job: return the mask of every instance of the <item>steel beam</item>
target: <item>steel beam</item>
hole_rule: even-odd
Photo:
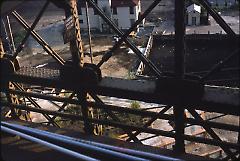
[[[88,30],[88,35],[89,49],[90,55],[91,63],[93,63],[93,59],[92,44],[91,30],[91,26],[89,18],[89,10],[88,3],[86,0],[85,5],[86,11],[86,15]]]
[[[121,122],[121,121],[113,112],[112,113],[113,109],[111,110],[108,108],[103,108],[107,106],[104,103],[97,95],[90,93],[91,97],[99,104],[98,107],[104,107],[101,109],[105,109],[104,110],[113,120],[117,122]],[[140,140],[139,142],[139,139],[135,136],[133,134],[130,130],[124,130],[133,141],[137,143],[142,144]],[[89,106],[93,107],[97,107],[95,106],[92,104],[92,105]],[[110,106],[116,109],[116,106],[114,107],[115,106]],[[122,109],[123,111],[123,108]]]
[[[116,127],[125,130],[129,130],[136,131],[134,130],[145,132],[145,133],[156,134],[163,136],[170,137],[175,137],[175,134],[172,132],[170,132],[162,130],[150,128],[146,128],[129,125],[123,124],[125,123],[120,123],[115,121],[109,120],[103,120],[92,118],[86,118],[82,116],[68,113],[64,113],[53,111],[42,109],[34,108],[29,106],[12,104],[8,103],[0,102],[0,105],[3,106],[10,106],[15,108],[18,109],[30,111],[40,113],[51,115],[54,115],[65,118],[68,118],[72,120],[77,120],[84,121],[85,119],[89,122],[99,124]]]
[[[175,0],[175,42],[174,63],[174,70],[176,79],[180,79],[178,80],[184,79],[185,69],[185,0]],[[185,149],[184,138],[183,138],[185,131],[184,133],[184,128],[185,116],[184,109],[182,103],[179,103],[182,101],[179,101],[179,102],[173,109],[175,119],[174,122],[174,127],[176,135],[175,140],[174,151],[179,154],[181,154],[185,153]],[[181,97],[177,98],[181,100]]]
[[[92,93],[105,96],[109,96],[129,99],[162,104],[173,105],[177,105],[177,101],[172,96],[165,93],[167,91],[157,91],[157,81],[151,80],[127,80],[118,78],[114,78],[104,77],[100,83],[96,85],[91,85],[87,83],[73,84],[66,82],[63,80],[59,79],[59,70],[25,68],[21,68],[17,73],[3,76],[7,81],[11,81],[28,84],[35,85],[65,89],[73,91],[84,89]],[[191,108],[192,106],[195,109],[212,112],[216,112],[235,115],[240,115],[239,108],[240,104],[239,99],[239,88],[234,88],[214,86],[205,85],[203,95],[198,101],[192,101],[187,98],[181,100],[185,107]],[[192,96],[196,93],[191,93]]]
[[[149,67],[156,76],[159,77],[161,76],[161,72],[159,70],[149,59],[145,57],[139,49],[127,38],[126,37],[125,42],[138,57],[145,65]],[[124,36],[124,34],[109,17],[107,17],[103,11],[99,8],[93,0],[87,0],[89,4],[90,5],[92,6],[105,22],[120,36]]]
[[[226,33],[230,35],[230,36],[235,38],[236,36],[235,32],[234,32],[224,20],[213,8],[212,9],[210,3],[206,0],[198,0],[201,5],[206,9],[215,20],[222,28]]]
[[[151,125],[155,120],[160,119],[169,120],[173,121],[174,120],[173,116],[165,114],[164,113],[171,108],[170,106],[164,107],[159,113],[148,111],[136,110],[134,109],[117,106],[109,105],[101,103],[99,100],[93,97],[96,101],[97,102],[87,102],[86,105],[95,109],[101,109],[109,113],[110,117],[112,117],[114,121],[119,121],[121,120],[115,118],[115,114],[113,117],[112,111],[114,111],[122,113],[122,112],[141,116],[146,117],[150,117],[151,119],[142,127],[147,127]],[[212,128],[216,128],[221,129],[238,132],[239,128],[238,126],[223,123],[215,122],[213,122],[209,121],[226,115],[221,115],[202,121],[204,120],[197,120],[190,118],[186,118],[186,123],[189,123],[190,125],[185,126],[188,127],[192,125],[198,125],[203,126],[208,125]],[[82,104],[77,100],[71,98],[63,98],[59,97],[42,95],[43,94],[32,93],[21,91],[9,90],[10,95],[11,94],[17,94],[15,95],[25,96],[49,100],[55,101],[64,102],[64,105],[68,104],[72,104],[79,105]],[[133,134],[137,136],[140,132],[139,133],[138,131]],[[59,109],[56,111],[61,112],[62,110],[63,109]],[[54,119],[57,116],[53,116]]]
[[[99,62],[97,66],[100,67],[104,62],[108,61],[113,54],[113,52],[117,50],[126,39],[132,31],[134,31],[136,28],[146,17],[161,1],[162,0],[155,0],[145,11],[133,25],[122,35],[120,40],[114,44],[114,46],[103,56],[101,61]]]
[[[64,108],[70,103],[64,102],[62,106],[57,110],[60,112],[64,110]],[[72,93],[69,97],[69,99],[72,99],[75,95],[77,93]],[[53,116],[53,118],[52,116],[50,120],[53,121],[56,119],[56,116]],[[50,98],[50,100],[51,100],[51,99]]]
[[[47,0],[42,9],[41,9],[33,23],[27,32],[25,36],[22,40],[18,47],[17,48],[15,52],[14,50],[14,53],[11,59],[14,60],[17,56],[19,52],[21,52],[24,46],[24,45],[26,42],[31,33],[32,29],[33,31],[34,29],[42,16],[44,12],[48,6],[49,4],[49,0]]]
[[[75,66],[80,66],[82,67],[84,62],[83,61],[83,49],[81,35],[80,28],[80,24],[78,16],[77,1],[78,0],[68,0],[69,2],[70,10],[73,23],[74,32],[74,36],[70,41],[70,48],[72,56],[72,60]]]
[[[40,35],[39,35],[33,30],[31,30],[31,28],[23,18],[15,11],[12,12],[13,15],[16,19],[26,30],[31,31],[31,34],[36,41],[41,45],[46,52],[50,55],[61,65],[63,65],[65,62],[50,46],[42,39]]]
[[[124,129],[130,129],[134,131],[137,130],[147,133],[155,134],[163,136],[175,138],[175,133],[172,133],[172,132],[155,129],[149,128],[145,128],[128,125],[121,123],[113,121],[107,120],[102,120],[90,118],[88,118],[88,121],[94,123],[106,125]],[[68,118],[75,120],[81,120],[85,119],[81,116],[71,114],[67,113],[62,113],[48,110],[42,109],[38,109],[23,105],[18,105],[1,102],[0,101],[0,105],[5,106],[9,106],[9,105],[15,108],[23,110],[29,110],[34,112],[47,114],[50,115],[56,115],[61,117]],[[236,143],[232,143],[228,142],[205,138],[196,137],[188,135],[185,135],[183,136],[185,140],[197,142],[206,144],[218,146],[221,144],[221,146],[223,146],[227,148],[238,149],[240,148],[240,145]]]
[[[218,62],[220,63],[215,64],[210,71],[207,72],[201,79],[201,81],[205,81],[209,79],[210,75],[211,76],[222,69],[226,63],[232,60],[233,60],[233,58],[237,56],[238,54],[239,56],[239,49],[237,49],[224,59],[220,61]]]
[[[222,141],[218,135],[214,132],[208,124],[204,124],[203,127],[210,136],[214,139],[220,141]],[[227,148],[223,146],[220,145],[222,144],[218,145],[223,149],[225,153],[231,157],[231,159],[236,160],[236,158],[230,149]],[[203,120],[195,110],[191,109],[189,110],[188,108],[188,110],[190,113],[196,120],[203,121]]]
[[[94,129],[93,125],[88,121],[89,115],[89,109],[87,103],[87,95],[86,91],[80,91],[82,92],[77,92],[77,97],[81,106],[81,110],[83,118],[84,124],[84,131],[88,134],[93,135],[94,133],[93,129],[94,131]]]
[[[56,122],[52,121],[50,116],[45,114],[42,115],[54,126],[59,127],[60,127]],[[33,105],[37,108],[41,109],[41,106],[35,101],[30,97],[26,97],[31,103]],[[13,85],[19,90],[23,92],[25,92],[24,88],[23,88],[18,84],[14,82],[13,81]]]
[[[12,31],[11,24],[9,16],[6,16],[8,27],[9,34],[9,38],[11,42],[11,47],[13,52],[15,52],[15,50],[16,50],[14,41]]]
[[[172,107],[166,107],[163,109],[157,114],[151,118],[148,122],[143,125],[143,127],[147,128],[148,127],[155,121],[161,117],[161,115],[162,115]],[[137,131],[133,133],[133,136],[136,136],[141,133],[141,131]],[[130,141],[133,139],[130,137],[125,141]]]

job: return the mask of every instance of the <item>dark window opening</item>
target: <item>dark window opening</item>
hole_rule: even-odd
[[[78,7],[78,15],[82,15],[82,11],[81,7]]]
[[[94,14],[94,15],[98,15],[97,11],[95,11],[97,10],[93,8]]]
[[[117,15],[117,8],[115,7],[113,7],[113,15]]]
[[[130,13],[130,14],[134,14],[134,7],[129,7]]]

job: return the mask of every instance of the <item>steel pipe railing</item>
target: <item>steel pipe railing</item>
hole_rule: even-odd
[[[104,160],[102,159],[112,160],[112,159],[116,160],[137,161],[147,161],[147,159],[142,158],[126,154],[107,149],[99,147],[84,143],[78,142],[71,140],[63,138],[59,138],[55,136],[51,135],[41,132],[32,130],[25,127],[21,127],[12,126],[9,124],[4,124],[0,126],[2,127],[4,126],[20,132],[42,140],[45,140],[50,143],[62,147],[66,147],[70,150],[83,153],[86,155],[91,156],[97,159],[98,160]],[[97,151],[97,156],[96,154]]]
[[[23,133],[15,130],[13,130],[9,128],[5,127],[1,125],[1,131],[5,132],[10,134],[17,135],[23,138],[31,141],[48,147],[55,150],[63,153],[78,159],[88,161],[98,161],[98,160],[87,156],[76,152],[60,146],[50,143],[41,139],[37,138],[34,137]]]
[[[76,147],[84,145],[88,145],[98,147],[112,151],[113,151],[126,154],[133,156],[139,157],[147,159],[156,160],[166,160],[164,161],[170,160],[174,160],[172,161],[178,160],[182,160],[171,157],[161,155],[148,152],[147,152],[125,148],[105,144],[93,141],[84,140],[62,135],[60,134],[53,133],[46,131],[40,130],[33,128],[13,124],[5,122],[1,122],[1,124],[10,128],[13,128],[17,130],[21,130],[35,136],[40,135],[42,135],[50,139],[55,138],[56,141],[65,142],[69,143],[71,145],[76,145]]]

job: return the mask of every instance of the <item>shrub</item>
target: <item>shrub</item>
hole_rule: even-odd
[[[140,107],[140,105],[138,101],[132,101],[130,107],[134,109],[139,109]]]

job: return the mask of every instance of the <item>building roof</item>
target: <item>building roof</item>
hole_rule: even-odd
[[[201,6],[194,4],[193,4],[187,7],[187,9],[188,12],[197,11],[195,12],[201,13]]]
[[[114,7],[126,7],[133,6],[131,7],[136,6],[137,6],[140,0],[112,0],[111,4],[113,8]]]
[[[140,0],[111,0],[111,7],[128,7],[133,6],[131,7],[137,6]],[[85,8],[85,0],[78,0],[78,5],[84,8]],[[102,0],[97,0],[100,1]],[[91,7],[90,5],[89,7]]]

